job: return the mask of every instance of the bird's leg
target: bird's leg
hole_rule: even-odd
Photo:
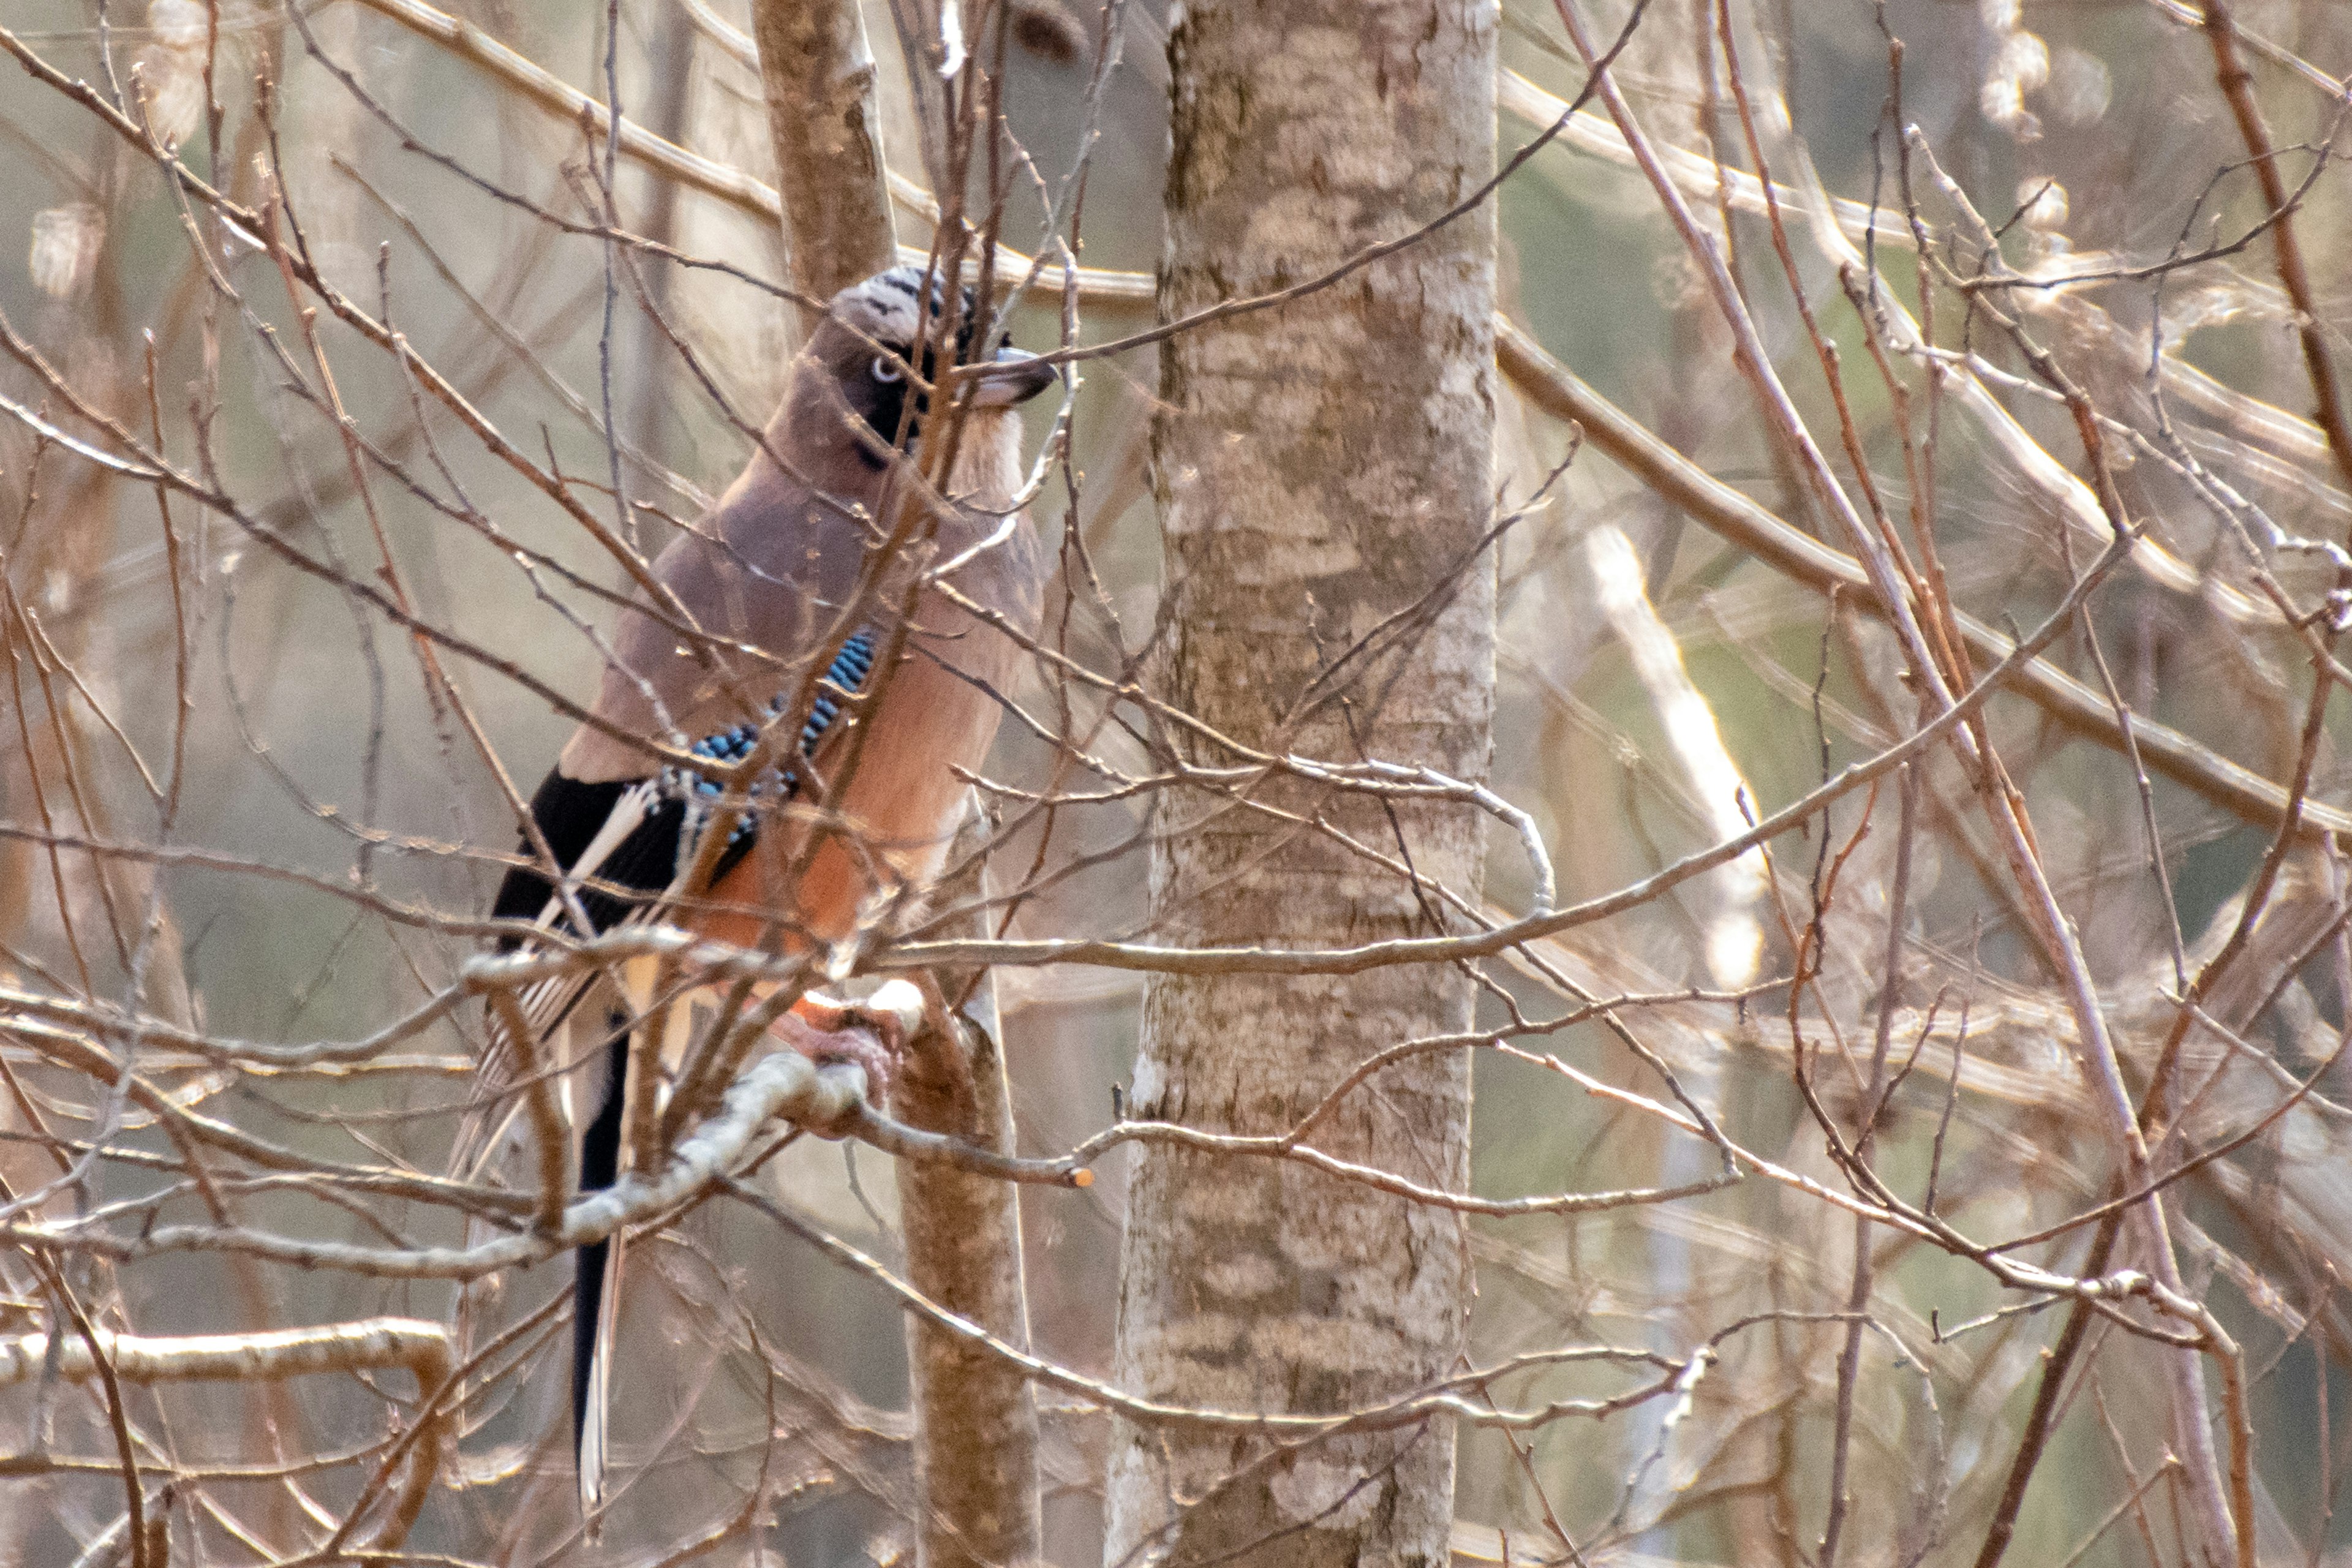
[[[899,1053],[925,1019],[925,1003],[919,989],[902,980],[892,980],[861,1001],[846,1001],[814,993],[806,994],[771,1026],[771,1032],[822,1066],[843,1061],[859,1066],[866,1072],[867,1103],[886,1110]]]

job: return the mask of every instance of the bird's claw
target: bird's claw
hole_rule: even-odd
[[[907,981],[892,979],[863,1000],[849,1002],[814,994],[804,995],[772,1026],[775,1035],[821,1066],[845,1063],[858,1065],[866,1076],[866,1102],[877,1109],[887,1107],[899,1052],[923,1023],[925,1003],[919,988]]]

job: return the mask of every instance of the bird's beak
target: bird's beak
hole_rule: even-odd
[[[1060,381],[1058,368],[1028,352],[1009,346],[999,349],[992,362],[979,373],[979,383],[972,398],[974,406],[1003,407],[1023,403]]]

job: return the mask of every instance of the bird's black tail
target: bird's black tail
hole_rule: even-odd
[[[616,1237],[579,1247],[576,1256],[572,1392],[575,1453],[583,1508],[593,1508],[601,1497],[604,1455],[602,1386],[611,1369],[597,1366],[601,1335],[604,1331],[608,1269],[613,1264]],[[581,1141],[579,1186],[583,1193],[609,1188],[616,1179],[626,1097],[626,1068],[630,1040],[625,1013],[614,1016],[604,1099],[594,1120],[586,1127]],[[588,1440],[592,1419],[596,1426],[595,1441]]]

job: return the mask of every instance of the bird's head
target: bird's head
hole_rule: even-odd
[[[890,444],[911,451],[930,400],[927,389],[937,380],[936,321],[950,309],[945,285],[920,267],[899,265],[843,289],[831,300],[826,317],[810,343],[810,354],[837,388],[845,405],[879,438],[877,449],[860,452],[871,467],[883,467]],[[1000,341],[992,353],[975,353],[974,343],[983,323],[972,289],[961,289],[952,354],[958,366],[986,359],[987,369],[972,396],[975,407],[1006,407],[1024,401],[1059,381],[1055,368]]]

